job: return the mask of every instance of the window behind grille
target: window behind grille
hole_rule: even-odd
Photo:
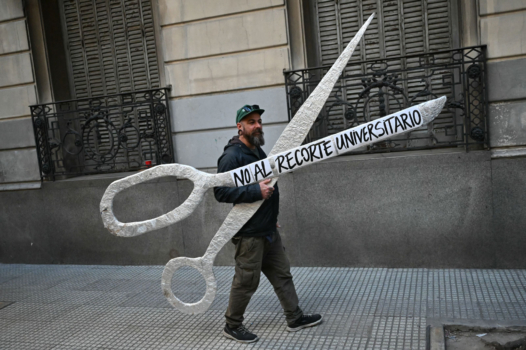
[[[372,13],[376,13],[375,19],[368,28],[361,43],[356,49],[345,72],[346,76],[371,74],[371,64],[352,65],[362,61],[436,52],[456,48],[458,34],[453,29],[456,25],[456,0],[310,0],[314,6],[313,16],[317,22],[317,39],[316,66],[332,65],[349,42]],[[436,96],[446,95],[451,98],[452,91],[439,75],[421,81],[413,78],[423,76],[423,71],[404,72],[402,78],[409,79],[400,83],[409,96],[415,96],[427,85],[427,90]],[[435,63],[446,62],[451,56],[448,52],[427,57],[409,58],[405,60],[397,59],[389,61],[389,70],[416,68],[426,64],[426,60],[431,60]],[[351,78],[342,82],[343,86],[339,97],[347,101],[356,101],[363,90],[359,80]],[[331,126],[327,133],[335,133],[348,126],[342,116],[347,112],[345,106],[338,106],[331,109],[328,116]],[[446,112],[440,115],[434,123],[438,126],[452,124],[453,114]],[[380,116],[375,112],[380,102],[372,99],[368,105],[372,119]],[[390,114],[399,109],[393,98],[386,97],[387,110]],[[425,101],[430,96],[419,96],[411,103],[414,104]],[[331,104],[335,100],[333,95],[327,103]],[[380,70],[385,67],[378,65],[373,68]]]
[[[150,0],[61,0],[61,9],[66,48],[69,55],[70,82],[73,98],[91,97],[160,87],[159,68],[158,69],[152,8]]]

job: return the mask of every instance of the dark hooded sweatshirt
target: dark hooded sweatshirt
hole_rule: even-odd
[[[256,237],[268,236],[276,231],[276,227],[279,210],[279,192],[277,184],[275,184],[273,194],[269,199],[264,201],[262,205],[249,221],[241,229],[235,236]],[[259,147],[256,148],[260,158],[240,140],[238,136],[234,136],[225,147],[223,153],[218,160],[218,173],[223,173],[244,166],[262,159],[266,158],[265,152]],[[215,198],[220,202],[232,203],[235,205],[241,203],[250,203],[264,199],[261,194],[260,185],[258,183],[241,187],[214,187]]]

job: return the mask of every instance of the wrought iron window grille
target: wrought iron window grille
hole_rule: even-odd
[[[440,115],[432,124],[390,140],[377,143],[349,154],[402,151],[448,147],[463,147],[467,150],[489,148],[488,123],[487,117],[488,105],[486,82],[486,46],[474,46],[457,49],[349,63],[333,89],[329,98],[306,138],[307,143],[390,114],[414,105],[445,95],[448,99],[445,107]],[[331,66],[324,66],[312,68],[284,71],[289,122],[295,114]]]
[[[30,106],[41,176],[41,180],[53,180],[82,175],[134,171],[161,164],[174,162],[169,103],[169,88],[158,88],[96,97],[50,103]]]

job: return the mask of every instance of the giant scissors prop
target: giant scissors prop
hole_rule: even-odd
[[[257,183],[265,179],[273,178],[269,185],[273,186],[277,180],[277,176],[308,165],[390,137],[416,129],[432,121],[441,111],[447,98],[443,97],[414,106],[393,114],[305,145],[301,145],[316,118],[319,114],[332,89],[368,26],[374,17],[374,12],[362,27],[296,114],[281,135],[266,159],[225,173],[211,174],[199,171],[190,166],[179,164],[160,165],[116,181],[109,185],[101,201],[100,209],[104,225],[113,235],[131,237],[162,228],[185,219],[194,211],[203,198],[208,189],[218,186],[236,187]],[[235,235],[260,207],[264,200],[235,205],[211,241],[204,255],[197,258],[180,257],[172,259],[167,263],[163,272],[161,284],[164,295],[174,307],[184,313],[193,314],[204,313],[211,305],[215,297],[217,285],[212,267],[216,256],[222,247]],[[170,212],[153,219],[138,222],[122,223],[115,218],[113,211],[113,200],[116,194],[125,189],[149,180],[167,176],[174,176],[180,179],[188,179],[194,183],[193,191],[184,203]],[[199,270],[206,282],[206,292],[202,299],[195,303],[185,303],[175,296],[171,288],[171,282],[175,271],[184,266],[189,266]]]

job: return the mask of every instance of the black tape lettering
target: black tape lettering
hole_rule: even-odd
[[[244,173],[245,183],[247,183],[247,184],[251,182],[251,174],[249,169],[248,168],[243,170]]]
[[[257,175],[261,175],[263,179],[264,177],[264,175],[261,168],[257,162],[254,166],[254,180],[257,181],[259,180],[259,176]]]
[[[314,158],[319,159],[321,158],[315,155],[316,149],[316,148],[318,145],[319,144],[315,144],[310,146],[309,147],[310,157],[313,162],[314,160]]]
[[[359,133],[355,131],[353,132],[354,136],[355,139],[357,143],[362,143],[363,141],[363,129],[360,129],[360,133]]]
[[[383,121],[383,126],[387,136],[388,134],[389,136],[389,132],[386,125],[387,121]]]
[[[422,117],[418,110],[414,110],[413,112],[413,116],[414,124],[416,125],[420,125],[422,121]],[[418,116],[418,122],[415,116],[416,113]]]
[[[294,162],[291,166],[291,161],[292,161],[295,159],[291,156],[292,152],[290,152],[285,155],[285,156],[287,160],[287,164],[290,170],[295,169],[293,168],[297,166],[296,165]]]
[[[338,150],[342,150],[344,147],[344,135],[342,134],[335,138],[336,142],[336,146]],[[348,144],[346,144],[345,147],[346,149],[348,146]]]
[[[405,129],[402,124],[398,117],[396,117],[395,120],[395,133],[399,132],[398,131],[398,127],[399,127],[403,130],[405,130]]]
[[[301,154],[303,159],[305,162],[309,162],[310,160],[309,154],[309,150],[306,148],[302,148],[301,150]],[[304,153],[305,150],[305,155]]]
[[[355,139],[353,138],[353,134],[351,133],[346,132],[344,135],[346,143],[346,148],[350,147],[348,145],[349,143],[353,145],[353,147],[356,143]]]
[[[411,124],[407,122],[407,120],[408,118],[411,122],[411,120],[407,114],[403,113],[400,116],[402,119],[403,124],[409,128],[411,128],[415,125],[411,125]]]
[[[375,125],[375,129],[376,131],[381,130],[382,132],[382,134],[378,135],[378,138],[382,137],[385,133],[385,132],[384,128],[382,128],[378,129],[378,124],[382,124],[381,123],[379,120]]]
[[[390,120],[394,118],[395,117],[391,117],[392,118],[388,118],[386,121],[388,125],[390,130],[390,134],[394,133],[393,132],[393,130],[391,125]],[[384,123],[384,128],[385,126],[385,121]],[[387,128],[386,129],[387,131]]]
[[[318,146],[319,156],[320,154],[320,159],[324,159],[322,151],[322,148],[323,142],[319,142],[317,146]]]
[[[325,157],[329,157],[329,156],[334,153],[328,149],[328,145],[332,142],[330,141],[325,141],[323,144],[324,154],[325,152]]]
[[[261,176],[261,178],[265,178],[273,173],[271,172],[266,173],[265,161],[261,161],[260,163],[256,163],[255,166],[255,181],[258,181],[259,179],[258,174],[262,175]]]
[[[367,125],[369,136],[370,134],[370,140],[374,139],[372,138],[375,137],[373,138],[378,138],[378,136],[372,132],[372,131],[374,127],[372,123]]]
[[[295,160],[297,165],[300,166],[302,165],[303,161],[302,159],[300,162],[300,157],[299,159],[298,154],[302,151],[299,149],[297,149],[294,153]]]
[[[266,170],[266,166],[265,162],[262,162],[263,171],[264,175],[265,178],[271,175],[272,175],[272,169],[269,169],[267,173]]]
[[[283,165],[284,161],[285,161],[285,157],[283,155],[279,155],[276,159],[278,164],[278,171],[280,174],[283,170],[281,169],[289,170],[288,168]]]
[[[234,178],[234,180],[236,187],[239,187],[241,183],[241,186],[243,186],[245,185],[245,181],[243,176],[243,172],[241,169],[241,174],[236,173],[238,172],[233,172]]]
[[[411,112],[408,113],[409,118],[413,124],[415,127],[416,125],[416,124]]]

